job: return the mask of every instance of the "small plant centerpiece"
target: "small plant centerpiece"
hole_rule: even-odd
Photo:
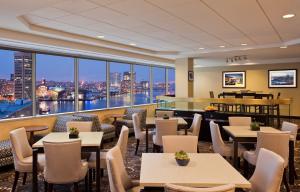
[[[190,159],[187,153],[186,152],[181,150],[181,151],[175,153],[175,157],[176,161],[179,166],[185,166],[189,163]]]
[[[164,114],[163,117],[163,119],[169,119],[169,116],[166,114]]]
[[[214,106],[210,106],[212,105],[205,107],[205,111],[209,111],[214,112],[212,111],[217,111],[217,108]]]
[[[72,126],[69,130],[69,136],[70,140],[72,138],[78,138],[79,136],[79,132],[77,128],[73,127]]]
[[[252,131],[260,131],[260,124],[259,123],[254,121],[255,122],[251,122],[250,127]]]

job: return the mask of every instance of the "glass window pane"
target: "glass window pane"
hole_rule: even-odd
[[[175,69],[169,68],[168,71],[168,95],[175,95]]]
[[[75,90],[74,75],[74,59],[70,57],[56,56],[52,55],[40,54],[36,54],[36,86],[37,108],[37,114],[43,115],[44,114],[51,114],[56,113],[71,112],[75,111],[75,100],[74,94]]]
[[[133,91],[133,97],[134,105],[136,105],[150,103],[150,67],[148,66],[138,65],[134,65],[134,72],[133,76],[136,78],[134,78]]]
[[[110,100],[109,107],[127,106],[131,105],[130,90],[131,92],[131,81],[130,64],[111,62],[110,65]]]
[[[153,102],[156,102],[156,96],[166,95],[166,69],[161,67],[153,67]]]
[[[83,59],[79,59],[79,110],[89,110],[105,108],[107,107],[106,104],[107,101],[106,96],[106,62],[104,61],[93,60]]]
[[[9,118],[29,116],[33,115],[32,114],[32,53],[4,50],[0,50],[0,119]]]

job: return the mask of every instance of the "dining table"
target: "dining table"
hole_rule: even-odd
[[[257,133],[258,131],[251,130],[250,126],[223,126],[223,128],[228,135],[232,138],[233,142],[233,163],[234,167],[238,168],[238,147],[239,143],[256,143],[257,141]],[[294,174],[294,165],[294,139],[292,135],[290,135],[289,146],[289,182],[290,184],[294,184],[295,175]],[[278,129],[271,127],[265,126],[261,126],[259,131],[265,132],[276,133],[281,133],[282,131]]]
[[[189,153],[188,155],[190,159],[189,163],[185,166],[179,166],[176,161],[174,153],[143,153],[141,161],[140,186],[144,187],[144,191],[150,190],[154,188],[162,188],[167,183],[169,183],[193,187],[212,187],[227,184],[235,184],[236,188],[246,189],[250,189],[251,185],[249,181],[242,176],[235,168],[218,153]]]
[[[146,128],[145,126],[146,132],[146,152],[148,152],[149,146],[149,137],[148,139],[149,133],[149,129],[155,128],[155,121],[158,119],[164,119],[161,117],[146,117]],[[187,135],[187,130],[188,126],[187,128],[188,123],[183,119],[185,118],[179,117],[171,117],[168,119],[177,119],[178,121],[178,126],[180,126],[184,127],[185,131],[185,135]]]
[[[74,139],[74,138],[70,139],[69,137],[69,133],[67,132],[52,132],[47,135],[32,145],[33,153],[33,157],[32,184],[32,191],[34,192],[38,192],[38,165],[37,161],[38,153],[42,153],[44,152],[44,148],[43,141],[54,142],[64,142],[77,140],[81,140],[81,148],[82,152],[96,152],[96,192],[100,192],[100,152],[103,135],[103,132],[81,132],[79,133],[79,137]]]

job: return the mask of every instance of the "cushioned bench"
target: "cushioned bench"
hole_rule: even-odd
[[[0,167],[1,167],[13,164],[13,157],[11,148],[11,144],[9,140],[2,140],[4,141],[0,141]]]
[[[124,118],[120,119],[119,118],[116,122],[116,124],[118,131],[118,133],[121,129],[122,125],[124,125],[128,127],[129,128],[129,132],[132,133],[134,132],[133,125],[132,115],[135,113],[136,113],[140,114],[140,118],[141,124],[140,124],[142,128],[144,128],[146,127],[146,123],[147,111],[146,109],[136,108],[126,108],[124,114]]]

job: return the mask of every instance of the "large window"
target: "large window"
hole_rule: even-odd
[[[166,95],[166,69],[161,67],[153,67],[153,73],[152,71],[153,77],[153,102],[156,102],[156,96]]]
[[[168,95],[175,95],[175,69],[169,68],[168,71]]]
[[[74,71],[74,58],[69,57],[57,56],[41,54],[36,54],[36,95],[38,103],[37,104],[37,114],[41,115],[46,114],[69,112],[75,111],[75,94]]]
[[[110,88],[109,90],[110,92],[109,107],[130,106],[131,104],[131,96],[130,98],[131,92],[131,76],[133,76],[133,79],[135,79],[134,75],[132,75],[131,74],[130,64],[111,62],[110,65]]]
[[[93,60],[83,59],[79,59],[79,96],[78,94],[79,102],[79,110],[89,110],[105,108],[107,107],[106,76],[106,62],[104,61]]]
[[[32,114],[32,59],[32,53],[4,50],[0,50],[0,119],[10,118],[17,117],[31,116]]]
[[[133,68],[134,71],[133,76],[133,101],[134,105],[145,104],[150,103],[150,68],[149,66],[139,65],[134,65]]]

